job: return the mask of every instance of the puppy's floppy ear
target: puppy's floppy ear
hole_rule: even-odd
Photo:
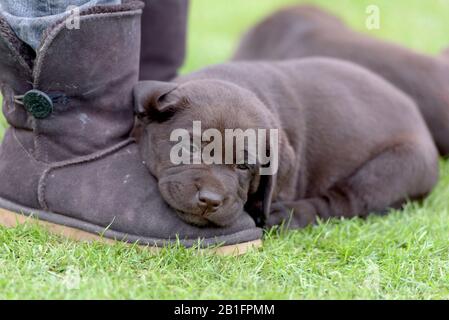
[[[178,88],[178,84],[170,82],[148,81],[142,81],[137,84],[134,88],[134,105],[136,114],[141,117],[149,116],[153,114],[162,113],[166,111],[172,107],[174,103],[172,99],[168,99],[168,95]]]
[[[274,191],[275,187],[276,175],[264,175],[260,176],[260,180],[258,188],[256,192],[249,195],[245,208],[245,209],[251,216],[255,222],[258,227],[263,227],[271,211],[271,205]]]
[[[253,180],[245,207],[246,212],[248,212],[254,220],[258,227],[263,227],[271,211],[271,206],[277,178],[277,173],[271,170],[267,170],[272,163],[268,163],[265,168],[262,166],[257,169],[259,170]],[[272,158],[274,151],[271,147],[271,138],[267,131],[266,140],[266,145],[264,145]],[[262,174],[262,170],[269,174]],[[278,157],[278,154],[274,156]]]
[[[278,153],[279,167],[276,174],[268,175],[261,175],[257,191],[249,195],[247,203],[245,207],[246,211],[251,215],[259,227],[263,227],[271,212],[271,205],[273,201],[275,190],[277,195],[286,189],[290,191],[290,193],[295,193],[297,174],[294,173],[298,171],[295,165],[297,162],[297,158],[295,152],[288,139],[284,131],[280,129],[279,134],[279,146]]]

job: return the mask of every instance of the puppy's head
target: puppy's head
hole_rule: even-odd
[[[245,209],[261,225],[268,212],[274,185],[273,175],[260,175],[260,164],[256,161],[250,161],[251,157],[247,142],[241,150],[237,150],[239,144],[234,142],[230,160],[228,151],[230,139],[226,139],[226,129],[272,129],[266,109],[255,95],[230,83],[213,80],[199,80],[180,84],[150,81],[140,83],[134,90],[136,109],[139,117],[146,125],[140,143],[141,152],[144,160],[149,169],[158,180],[160,192],[165,201],[178,212],[179,216],[189,223],[201,226],[225,226],[231,224]],[[221,145],[222,149],[212,147]],[[198,123],[201,127],[198,131]],[[178,161],[182,159],[190,161]]]

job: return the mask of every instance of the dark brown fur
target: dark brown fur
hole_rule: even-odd
[[[449,157],[449,59],[443,56],[435,57],[418,53],[401,46],[371,37],[367,35],[350,30],[340,19],[318,8],[311,6],[295,6],[280,11],[269,17],[251,30],[244,38],[235,56],[234,60],[277,60],[317,56],[331,57],[350,61],[359,64],[384,77],[415,100],[432,134],[441,155]]]
[[[282,62],[237,62],[211,67],[189,75],[180,77],[171,83],[159,82],[142,82],[135,89],[136,107],[148,121],[140,144],[143,157],[151,172],[157,177],[162,196],[188,222],[201,225],[213,224],[221,226],[231,223],[243,207],[262,224],[273,226],[287,220],[292,209],[294,213],[288,227],[296,228],[315,222],[317,218],[366,216],[370,212],[383,212],[389,208],[399,206],[408,199],[418,199],[429,193],[438,179],[438,154],[427,128],[415,104],[406,96],[384,80],[368,71],[353,64],[331,59],[312,58]],[[215,128],[221,131],[225,129],[269,128],[280,130],[279,170],[276,176],[259,176],[257,168],[242,169],[232,165],[173,165],[170,160],[170,150],[174,143],[168,140],[173,129],[191,128],[193,120],[201,121],[203,129]],[[202,191],[224,201],[213,211],[203,210],[198,206],[198,195]]]

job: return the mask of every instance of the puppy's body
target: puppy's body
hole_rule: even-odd
[[[267,63],[230,63],[213,67],[176,79],[176,83],[164,90],[156,83],[142,83],[136,90],[137,101],[153,116],[160,112],[159,119],[147,125],[141,144],[143,155],[153,174],[165,183],[161,190],[164,198],[173,206],[182,211],[182,203],[192,203],[191,198],[195,196],[187,187],[201,181],[215,181],[214,191],[221,190],[223,198],[240,199],[239,204],[233,210],[242,210],[244,204],[249,211],[259,206],[248,203],[262,201],[256,197],[271,195],[274,203],[269,213],[267,225],[279,224],[288,217],[288,212],[293,209],[294,215],[289,227],[299,227],[314,222],[316,218],[363,216],[371,212],[381,212],[406,200],[419,198],[427,194],[437,181],[438,173],[437,151],[426,126],[415,105],[410,99],[384,80],[368,71],[352,64],[330,59],[313,58],[303,60]],[[204,130],[210,128],[227,129],[268,128],[280,130],[279,170],[274,184],[265,183],[258,177],[258,193],[248,187],[257,178],[253,175],[239,176],[240,183],[229,188],[216,188],[220,181],[224,181],[236,170],[225,165],[181,166],[175,166],[169,162],[169,149],[164,147],[174,129],[191,127],[192,120],[201,120]],[[164,111],[159,108],[164,103],[169,106],[170,116],[163,120]],[[271,188],[270,192],[259,192],[261,188]],[[247,194],[235,195],[236,191]],[[216,222],[217,216],[209,221]],[[255,216],[260,213],[249,212]]]
[[[350,61],[361,65],[382,76],[414,99],[423,115],[441,154],[449,157],[449,60],[447,56],[433,57],[417,53],[395,44],[373,38],[366,35],[352,31],[340,20],[336,17],[312,6],[296,6],[279,11],[271,16],[249,31],[242,41],[235,55],[234,60],[277,60],[319,56],[336,58]]]

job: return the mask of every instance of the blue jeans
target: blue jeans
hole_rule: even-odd
[[[112,5],[121,4],[122,0],[0,0],[0,13],[6,20],[19,38],[26,43],[30,45],[33,49],[38,50],[43,33],[47,28],[70,14],[67,9],[70,6],[78,6],[80,10],[97,5]]]

